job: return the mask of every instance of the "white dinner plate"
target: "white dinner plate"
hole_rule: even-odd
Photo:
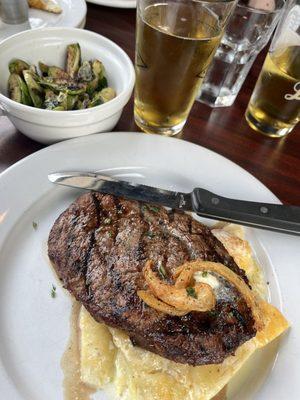
[[[81,28],[85,21],[87,9],[85,0],[57,0],[57,3],[61,6],[63,10],[61,14],[56,14],[43,11],[31,8],[29,10],[29,18],[30,24],[32,28],[51,27],[70,27]]]
[[[87,0],[87,2],[110,7],[121,8],[136,8],[136,0]]]
[[[61,6],[63,10],[61,14],[56,14],[36,9],[29,8],[29,24],[32,29],[50,27],[65,27],[84,28],[86,20],[87,7],[85,0],[57,0],[57,3]],[[18,26],[8,25],[3,23],[0,18],[0,40],[10,36],[18,32]]]
[[[250,200],[279,203],[278,199],[262,184],[251,175],[230,161],[215,153],[199,146],[181,140],[139,133],[105,133],[66,141],[46,148],[18,162],[0,176],[0,383],[1,399],[21,400],[62,400],[62,375],[60,360],[69,339],[70,297],[57,282],[47,258],[47,239],[51,227],[58,215],[81,193],[74,189],[54,186],[47,181],[47,173],[63,170],[103,170],[113,175],[173,190],[190,191],[195,187],[200,186],[225,196]],[[281,309],[293,327],[280,343],[275,342],[255,354],[229,386],[229,400],[298,400],[300,396],[300,325],[299,321],[300,287],[300,253],[299,238],[247,228],[247,236],[264,271],[266,280],[269,284],[271,302]],[[99,392],[92,398],[104,400],[110,399],[105,392]],[[50,297],[52,284],[57,285],[57,298]]]

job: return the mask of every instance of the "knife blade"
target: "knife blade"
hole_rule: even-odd
[[[179,210],[195,212],[199,216],[268,230],[295,235],[300,235],[300,207],[247,201],[227,198],[216,194],[202,188],[195,188],[191,193],[177,192],[153,187],[117,179],[113,177],[98,173],[84,172],[58,172],[47,175],[50,182],[60,185],[87,190],[95,191],[144,202],[156,204]]]

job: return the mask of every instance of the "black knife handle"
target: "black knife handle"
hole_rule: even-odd
[[[278,232],[296,235],[300,235],[300,207],[294,206],[280,205],[247,201],[232,199],[220,196],[206,190],[196,188],[192,193],[192,200],[194,211],[198,214],[210,218],[217,219],[254,227],[271,230]]]

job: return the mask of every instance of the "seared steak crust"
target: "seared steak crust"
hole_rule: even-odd
[[[56,221],[50,233],[48,244],[49,257],[62,283],[86,308],[96,320],[126,331],[134,344],[177,362],[196,365],[221,363],[228,355],[233,354],[240,345],[254,336],[256,332],[252,313],[239,293],[229,285],[233,297],[218,298],[216,310],[205,313],[192,312],[183,317],[170,316],[159,312],[145,305],[137,295],[137,291],[146,287],[142,272],[146,260],[151,259],[156,266],[163,265],[170,278],[174,269],[186,261],[198,259],[224,263],[247,282],[245,274],[235,263],[223,246],[212,234],[209,228],[196,221],[188,214],[167,210],[163,208],[117,198],[113,196],[96,193],[87,193],[78,198]]]

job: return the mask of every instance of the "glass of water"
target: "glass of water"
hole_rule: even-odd
[[[258,54],[265,46],[268,42],[277,23],[284,4],[284,0],[239,0],[234,12],[229,21],[223,37],[205,77],[198,100],[212,107],[224,107],[232,105],[252,65]]]

